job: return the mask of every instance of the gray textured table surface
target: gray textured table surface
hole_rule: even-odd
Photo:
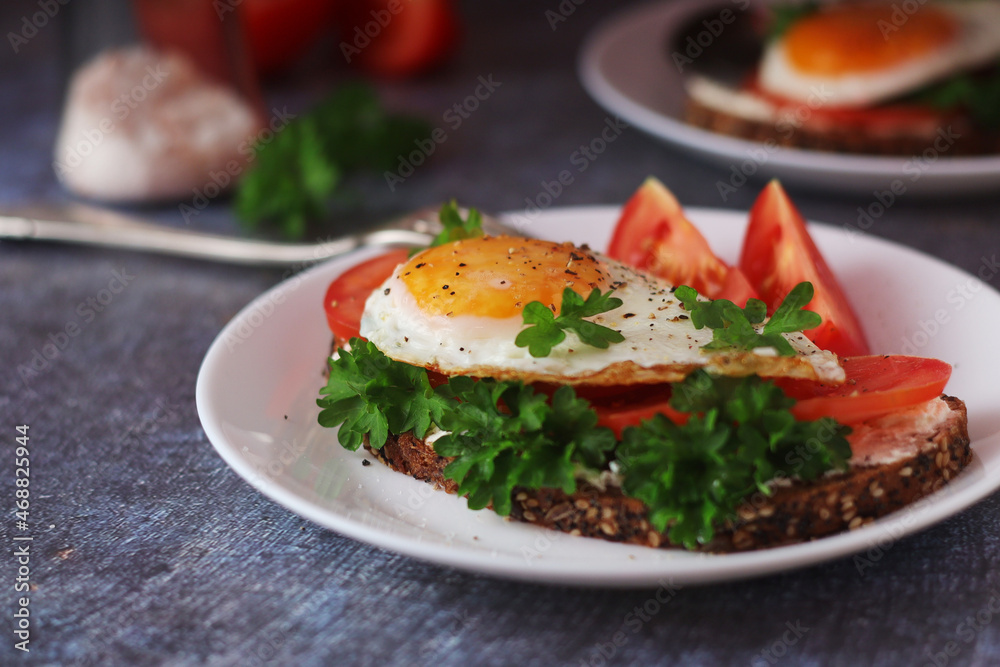
[[[205,438],[195,410],[194,387],[201,358],[222,326],[245,304],[278,281],[282,272],[222,266],[122,252],[5,243],[0,248],[0,444],[3,501],[0,663],[72,664],[589,665],[618,664],[1000,664],[1000,624],[989,609],[1000,589],[1000,496],[994,496],[893,548],[861,576],[850,558],[757,580],[683,589],[612,651],[612,637],[654,591],[593,590],[512,583],[455,571],[373,548],[312,524],[263,497],[225,465]],[[456,196],[490,210],[516,209],[568,165],[571,153],[598,133],[607,115],[588,99],[575,78],[575,56],[584,34],[612,12],[611,3],[583,3],[553,32],[544,12],[560,5],[552,2],[489,2],[466,6],[467,38],[459,60],[432,78],[381,87],[386,101],[436,118],[473,90],[478,77],[491,75],[502,84],[417,173],[391,194],[377,181],[366,191],[371,218]],[[5,42],[0,49],[0,204],[65,197],[51,173],[49,156],[58,115],[59,79],[55,69],[56,31],[44,29],[16,56]],[[723,204],[714,184],[726,174],[628,130],[561,194],[558,205],[621,203],[648,173],[660,176],[689,205],[748,208],[756,188],[745,188]],[[969,201],[899,201],[870,232],[926,252],[971,272],[1000,246],[1000,200],[995,196]],[[14,650],[15,577],[12,456],[15,424],[31,425],[31,652]],[[869,198],[792,191],[807,217],[837,224],[850,223]],[[16,371],[71,323],[80,329],[28,382]],[[4,3],[0,26],[5,35],[38,3]],[[221,204],[194,221],[194,226],[236,232]],[[102,299],[116,271],[133,279],[97,312],[87,300]],[[292,84],[275,93],[293,101],[309,98]],[[164,221],[180,225],[176,210],[154,211]],[[1000,366],[993,349],[983,362]],[[958,655],[944,655],[950,641]]]

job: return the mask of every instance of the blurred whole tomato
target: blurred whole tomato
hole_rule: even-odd
[[[256,69],[262,75],[271,75],[279,73],[295,63],[333,23],[339,6],[344,2],[352,4],[357,0],[243,0],[240,8],[249,50]]]
[[[423,73],[442,63],[452,54],[458,42],[459,24],[453,0],[350,0],[342,6],[340,17],[342,41],[338,47],[347,62],[360,68],[373,75],[390,78],[399,78]]]
[[[213,74],[225,79],[227,65],[219,31],[220,19],[239,13],[250,57],[258,74],[265,76],[280,74],[298,61],[327,30],[339,25],[341,36],[338,50],[348,63],[376,76],[397,78],[420,74],[442,63],[453,53],[458,43],[459,23],[453,0],[215,0],[211,3],[201,0],[133,0],[145,37],[160,48],[179,48],[192,55]]]

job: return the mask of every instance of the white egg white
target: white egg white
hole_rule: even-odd
[[[951,15],[959,26],[959,33],[951,43],[921,57],[876,71],[837,76],[821,76],[798,71],[790,61],[784,40],[776,40],[766,47],[760,68],[759,81],[762,88],[770,93],[811,105],[861,107],[874,105],[916,90],[941,78],[992,62],[1000,53],[1000,3],[990,0],[973,0],[960,3],[926,3]],[[905,21],[901,20],[900,25],[894,27],[905,30]]]
[[[391,358],[447,374],[572,384],[607,385],[679,381],[696,368],[704,367],[715,373],[735,376],[755,374],[773,377],[799,377],[839,384],[845,376],[834,354],[819,349],[801,334],[785,335],[798,353],[795,357],[778,357],[772,347],[751,351],[706,351],[701,348],[714,339],[711,329],[696,329],[672,291],[672,286],[600,255],[612,282],[623,282],[614,293],[624,304],[612,311],[589,319],[621,332],[626,341],[600,349],[583,344],[572,331],[547,357],[533,358],[527,349],[515,346],[515,337],[525,327],[521,317],[497,319],[465,315],[429,315],[423,312],[405,283],[394,274],[372,293],[365,305],[360,333]]]

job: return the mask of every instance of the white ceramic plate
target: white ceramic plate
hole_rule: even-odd
[[[336,441],[335,432],[318,427],[316,399],[331,342],[321,302],[329,281],[372,251],[332,261],[285,281],[251,303],[224,328],[206,355],[197,383],[197,408],[207,436],[227,463],[264,494],[310,520],[357,539],[418,558],[466,570],[519,579],[593,586],[656,586],[665,581],[686,584],[744,578],[803,566],[880,546],[888,549],[898,538],[937,522],[976,502],[1000,486],[1000,389],[996,376],[995,335],[1000,319],[1000,295],[971,276],[928,256],[873,238],[819,225],[814,230],[816,241],[842,279],[877,350],[940,357],[956,366],[948,391],[967,400],[977,462],[933,498],[862,529],[809,543],[757,552],[717,556],[612,544],[506,521],[489,511],[470,511],[463,500],[373,462],[363,467],[364,452],[347,452]],[[553,210],[540,215],[529,231],[536,236],[604,247],[619,209],[606,207]],[[723,259],[736,260],[746,216],[729,212],[693,209],[688,212]]]
[[[874,191],[887,189],[898,179],[906,192],[924,195],[954,195],[996,189],[1000,183],[1000,156],[943,157],[912,162],[912,157],[884,157],[839,154],[782,147],[768,154],[759,143],[718,134],[688,125],[682,120],[686,95],[681,74],[669,56],[671,39],[693,15],[711,10],[712,5],[701,0],[683,0],[675,2],[649,4],[625,11],[598,27],[585,43],[579,58],[579,75],[586,90],[605,109],[653,136],[727,169],[727,177],[732,167],[760,177],[778,177],[788,183],[871,195]],[[717,2],[720,12],[724,7],[738,14],[743,3]],[[727,38],[724,30],[717,39]]]

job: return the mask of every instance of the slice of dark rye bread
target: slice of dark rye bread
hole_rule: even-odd
[[[844,473],[832,473],[816,481],[785,480],[774,486],[774,495],[755,494],[738,509],[736,518],[721,529],[703,550],[713,552],[746,551],[805,541],[856,528],[899,509],[942,487],[971,461],[972,455],[967,428],[966,405],[957,398],[942,396],[946,406],[932,424],[921,429],[893,428],[893,449],[905,448],[905,452],[878,463],[854,462]],[[618,487],[578,482],[577,492],[569,495],[558,489],[514,489],[511,518],[572,534],[653,547],[672,547],[666,535],[651,528],[644,503],[623,495]],[[457,493],[456,482],[443,478],[443,469],[451,459],[437,455],[431,445],[409,433],[391,436],[379,451],[366,446],[379,460],[395,470],[430,483],[451,493]]]
[[[1000,152],[1000,133],[980,130],[967,117],[957,116],[928,127],[917,128],[900,123],[890,127],[883,126],[877,134],[861,130],[856,126],[812,123],[807,119],[800,124],[781,119],[780,115],[770,120],[748,118],[689,96],[685,108],[685,121],[690,125],[721,134],[777,146],[838,153],[861,154],[887,156],[921,156],[928,150],[934,150],[933,160],[940,154],[953,156],[991,154]]]

